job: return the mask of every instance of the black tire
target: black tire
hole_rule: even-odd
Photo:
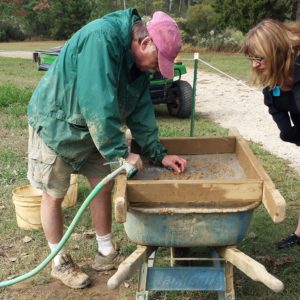
[[[167,105],[169,114],[178,118],[189,118],[192,112],[192,104],[193,90],[191,86],[188,82],[180,80],[177,81],[174,81],[172,85],[172,91],[170,95],[169,96],[172,100],[172,102]]]

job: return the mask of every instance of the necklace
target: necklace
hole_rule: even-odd
[[[277,84],[272,90],[273,94],[273,96],[277,96],[276,97],[280,96],[281,92],[280,88]]]

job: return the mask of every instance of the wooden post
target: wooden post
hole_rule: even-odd
[[[114,206],[115,216],[116,222],[120,223],[124,223],[126,220],[127,207],[126,186],[127,182],[127,178],[126,174],[119,174],[116,178],[115,188],[114,197],[113,195]]]

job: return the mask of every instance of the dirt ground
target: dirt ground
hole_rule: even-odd
[[[24,51],[6,51],[0,50],[0,56],[5,57],[10,57],[21,58],[25,58],[32,59],[32,52]]]
[[[109,290],[106,283],[109,278],[113,274],[113,270],[105,273],[89,272],[93,283],[88,288],[76,290],[72,289],[65,286],[57,280],[53,280],[50,282],[45,284],[32,286],[30,280],[25,281],[7,288],[5,294],[0,295],[1,299],[6,300],[30,300],[34,299],[39,300],[77,300],[125,300],[134,299],[134,294],[130,295],[130,285],[126,289],[124,285],[115,290]]]

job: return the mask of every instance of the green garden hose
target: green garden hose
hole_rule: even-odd
[[[74,230],[80,219],[85,209],[86,209],[97,194],[105,185],[113,179],[119,174],[125,170],[128,178],[134,175],[138,170],[124,160],[121,161],[122,165],[114,171],[108,175],[101,181],[97,184],[82,204],[76,214],[73,220],[62,238],[55,250],[48,255],[39,265],[27,273],[25,274],[9,280],[0,282],[0,287],[6,287],[20,282],[30,278],[39,273],[42,269],[46,267],[49,262],[55,257],[62,248],[67,241]]]

